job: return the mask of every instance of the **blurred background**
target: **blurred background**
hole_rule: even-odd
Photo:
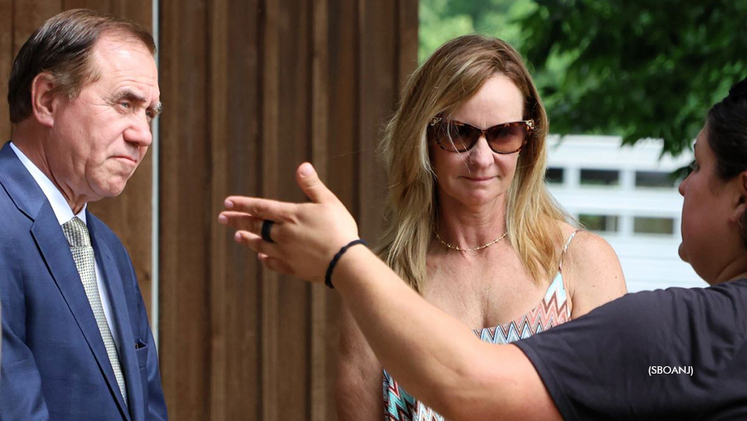
[[[5,97],[13,57],[35,28],[64,9],[86,7],[125,16],[151,28],[159,47],[158,57],[163,114],[153,125],[155,145],[121,197],[92,204],[92,210],[116,231],[131,253],[159,345],[163,383],[172,420],[335,420],[333,395],[340,300],[330,291],[263,271],[252,254],[233,244],[231,232],[216,223],[223,199],[230,194],[258,195],[296,201],[305,200],[294,184],[294,168],[309,159],[358,219],[362,237],[374,242],[381,231],[381,205],[387,184],[375,149],[385,121],[392,113],[405,78],[441,43],[463,33],[480,32],[506,39],[526,57],[549,113],[552,133],[548,179],[551,191],[584,225],[604,235],[618,251],[632,290],[701,283],[677,257],[680,203],[676,185],[691,157],[691,145],[709,107],[747,73],[747,38],[742,36],[747,20],[747,2],[730,0],[542,0],[0,0],[0,96]],[[0,135],[9,140],[12,135],[8,117],[0,118]],[[0,115],[8,116],[7,101],[0,101]]]

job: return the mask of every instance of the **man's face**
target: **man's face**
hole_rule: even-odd
[[[81,203],[118,195],[122,192],[128,180],[144,157],[152,140],[150,122],[160,109],[157,68],[153,56],[143,44],[133,39],[114,34],[104,34],[94,47],[90,63],[98,76],[97,80],[86,84],[75,99],[55,98],[54,123],[51,129],[51,140],[46,147],[49,152],[48,161],[53,180],[69,199]]]

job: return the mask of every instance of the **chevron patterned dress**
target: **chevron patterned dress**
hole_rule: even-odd
[[[484,341],[496,344],[506,344],[523,339],[563,323],[570,320],[570,309],[567,302],[567,296],[560,268],[540,303],[533,309],[521,317],[507,324],[499,326],[474,330],[475,335]],[[399,386],[397,382],[384,369],[383,376],[383,389],[385,421],[445,421],[442,416],[416,399]],[[561,258],[561,262],[568,245],[577,232],[575,232],[567,239]]]

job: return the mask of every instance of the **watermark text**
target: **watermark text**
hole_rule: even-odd
[[[692,377],[694,371],[692,366],[648,366],[648,376],[669,375],[687,375]]]

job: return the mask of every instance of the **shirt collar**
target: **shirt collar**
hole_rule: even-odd
[[[45,174],[19,149],[11,141],[10,146],[21,162],[26,168],[39,186],[50,203],[54,213],[60,225],[62,225],[76,216],[87,224],[86,213],[87,204],[84,205],[80,212],[76,215],[73,214],[72,210],[62,194],[59,190]]]

